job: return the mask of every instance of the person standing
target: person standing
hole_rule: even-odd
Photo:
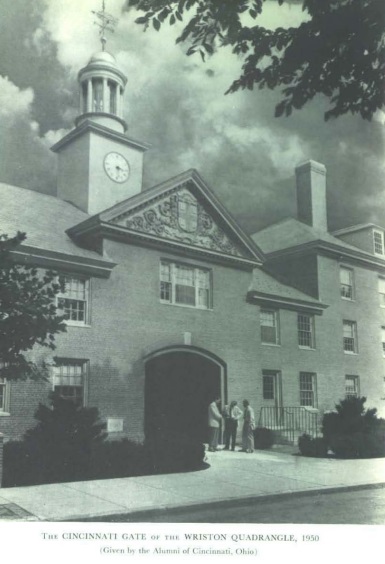
[[[220,398],[217,398],[209,405],[208,412],[209,439],[209,446],[208,450],[211,452],[217,451],[219,435],[220,424],[222,420],[221,414],[219,410]]]
[[[249,400],[243,400],[244,413],[243,415],[244,419],[242,435],[242,452],[252,453],[254,450],[254,435],[253,433],[255,426],[254,410],[249,406]]]
[[[229,450],[230,446],[230,439],[231,441],[231,450],[234,451],[235,449],[235,445],[238,425],[238,421],[242,415],[242,411],[238,407],[236,401],[232,401],[230,404],[225,406],[223,413],[225,426],[224,433],[224,439],[225,445],[224,450]]]

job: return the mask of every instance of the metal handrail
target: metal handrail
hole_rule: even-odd
[[[263,406],[260,411],[258,427],[266,427],[277,432],[288,441],[294,442],[299,435],[305,433],[313,437],[317,437],[320,433],[319,428],[319,415],[318,410],[311,411],[307,408],[303,406]]]

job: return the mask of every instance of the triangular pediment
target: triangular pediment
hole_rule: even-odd
[[[153,188],[147,190],[99,214],[98,221],[110,230],[117,228],[121,236],[125,233],[140,237],[142,241],[156,242],[181,247],[187,252],[201,252],[255,264],[263,261],[263,254],[252,240],[238,225],[195,170],[190,170]]]

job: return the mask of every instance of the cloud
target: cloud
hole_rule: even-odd
[[[289,118],[274,118],[274,108],[280,97],[277,91],[247,91],[225,96],[224,92],[239,74],[242,62],[225,47],[204,63],[197,56],[185,56],[186,46],[174,44],[180,27],[164,25],[158,33],[151,29],[145,33],[133,22],[137,14],[131,11],[122,13],[124,0],[109,0],[107,10],[120,19],[114,34],[110,35],[107,45],[128,77],[125,99],[125,116],[128,123],[128,136],[153,143],[145,158],[145,189],[189,168],[196,168],[246,230],[252,231],[295,212],[294,166],[309,157],[324,163],[328,170],[329,216],[331,229],[371,220],[385,224],[385,210],[375,203],[384,200],[384,169],[383,120],[381,115],[371,123],[363,122],[359,117],[349,116],[326,123],[322,120],[327,102],[319,97]],[[95,0],[37,0],[25,11],[25,0],[0,1],[5,31],[0,36],[0,60],[3,76],[5,105],[0,108],[4,115],[0,127],[6,129],[7,157],[0,179],[45,191],[52,191],[55,181],[54,156],[47,149],[71,128],[78,109],[77,72],[100,47],[98,33],[91,10],[99,9]],[[297,25],[301,18],[296,5],[277,8],[276,2],[268,2],[265,17],[270,27],[279,24],[278,15],[286,24]],[[10,119],[17,125],[13,130],[9,127]]]

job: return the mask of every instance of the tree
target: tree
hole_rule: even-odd
[[[12,254],[26,238],[26,234],[18,232],[16,236],[10,239],[6,234],[0,235],[0,377],[11,379],[41,376],[41,371],[36,364],[27,359],[24,353],[37,345],[54,349],[55,334],[65,331],[64,317],[56,314],[55,296],[60,289],[60,285],[57,281],[57,275],[51,271],[39,271],[33,267],[16,264],[12,258]]]
[[[317,94],[322,94],[330,100],[331,108],[324,113],[325,120],[348,113],[357,113],[369,121],[376,111],[384,106],[385,62],[385,1],[379,0],[128,0],[126,4],[146,13],[135,21],[146,29],[151,25],[157,31],[165,21],[172,25],[179,21],[188,20],[176,42],[188,42],[187,56],[199,52],[203,59],[221,46],[230,45],[234,54],[243,58],[242,73],[231,85],[226,93],[233,93],[241,89],[266,88],[272,89],[282,87],[283,98],[276,107],[275,116],[290,115],[293,109],[300,109]],[[269,29],[254,23],[262,13],[267,2],[302,4],[304,16],[302,23],[297,27]]]

